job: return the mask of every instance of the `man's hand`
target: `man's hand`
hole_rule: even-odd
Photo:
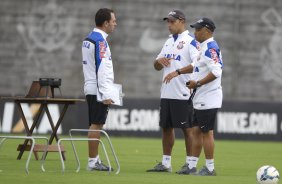
[[[168,67],[170,64],[170,60],[172,59],[168,58],[160,58],[156,61],[165,67]]]
[[[170,73],[166,76],[165,77],[163,81],[163,82],[167,84],[167,83],[171,82],[169,81],[173,79],[173,78],[178,76],[178,73],[175,71]]]
[[[103,100],[103,104],[108,105],[110,105],[114,103],[115,102],[111,99],[105,99],[107,100]]]
[[[186,84],[186,88],[187,87],[190,89],[195,89],[197,86],[197,82],[193,80],[189,80]],[[187,84],[188,84],[188,85],[187,86]]]

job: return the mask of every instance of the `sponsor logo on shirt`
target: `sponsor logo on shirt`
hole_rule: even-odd
[[[105,58],[106,49],[106,45],[105,41],[99,41],[99,51],[100,59]]]
[[[211,57],[216,64],[219,60],[216,50],[217,49],[212,48],[210,50],[209,48],[210,55],[211,53]]]
[[[181,56],[180,55],[172,54],[165,54],[166,59],[167,58],[176,60],[181,61]]]

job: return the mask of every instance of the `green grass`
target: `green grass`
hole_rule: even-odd
[[[280,171],[282,171],[282,143],[276,142],[250,142],[228,141],[216,141],[215,161],[215,165],[218,176],[214,177],[185,176],[174,174],[184,163],[185,157],[184,141],[181,138],[176,140],[173,152],[172,159],[173,173],[146,173],[145,170],[151,168],[156,164],[156,160],[161,161],[162,156],[161,139],[153,139],[126,137],[122,138],[118,137],[112,137],[111,139],[117,153],[121,167],[121,172],[117,176],[113,173],[109,175],[107,172],[92,172],[86,171],[87,157],[87,142],[75,142],[81,163],[81,169],[79,173],[75,173],[76,164],[70,143],[64,142],[67,151],[66,155],[67,159],[66,163],[66,172],[62,175],[61,166],[58,153],[49,153],[45,164],[46,172],[42,172],[40,168],[40,162],[34,160],[34,156],[32,157],[29,168],[30,173],[27,176],[24,169],[28,151],[26,152],[21,160],[16,160],[17,154],[16,147],[23,140],[7,140],[4,144],[0,151],[0,183],[3,184],[45,184],[55,183],[108,184],[140,184],[144,183],[153,184],[170,184],[174,183],[178,184],[182,183],[193,184],[256,184],[255,175],[258,168],[263,165],[273,165]],[[198,164],[198,168],[204,166],[204,160],[202,156]],[[99,153],[105,163],[104,152]],[[109,155],[111,151],[107,148]],[[113,162],[113,157],[110,158]]]

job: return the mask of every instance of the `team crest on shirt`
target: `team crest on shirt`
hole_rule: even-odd
[[[212,48],[210,49],[209,50],[209,51],[211,55],[211,59],[216,63],[220,60],[219,59],[218,55],[216,51],[216,49]]]
[[[106,45],[105,41],[99,41],[99,51],[100,59],[105,58],[106,49]]]
[[[182,41],[178,43],[180,44],[177,45],[177,49],[179,49],[179,50],[183,48],[185,43],[186,42]]]

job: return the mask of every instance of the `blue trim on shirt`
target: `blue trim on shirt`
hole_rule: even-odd
[[[194,39],[189,43],[197,49],[197,41]]]
[[[178,34],[174,34],[176,35],[173,35],[174,41],[175,42],[177,40],[178,36]]]
[[[188,35],[195,39],[195,35],[191,33],[188,33]]]
[[[93,40],[95,43],[95,54],[94,52],[95,57],[96,71],[97,74],[99,67],[101,63],[100,55],[100,51],[99,42],[104,42],[102,41],[106,42],[101,33],[93,31],[94,32],[92,32],[86,37],[89,39]]]

